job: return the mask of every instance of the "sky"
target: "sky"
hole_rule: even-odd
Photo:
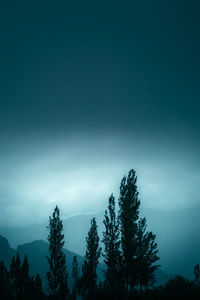
[[[143,1],[56,1],[13,1],[0,4],[1,45],[0,50],[0,203],[0,225],[11,227],[42,222],[47,219],[57,203],[61,209],[63,218],[75,215],[101,211],[105,209],[109,195],[113,192],[117,198],[121,179],[132,167],[136,170],[138,177],[138,186],[142,207],[164,212],[186,210],[200,207],[200,141],[200,121],[199,117],[200,105],[200,42],[199,35],[200,25],[199,12],[200,6],[199,1]]]

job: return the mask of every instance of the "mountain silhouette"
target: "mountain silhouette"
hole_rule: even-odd
[[[153,231],[156,235],[156,240],[158,245],[161,267],[168,274],[180,274],[191,279],[193,278],[193,268],[200,260],[199,247],[200,249],[200,233],[198,229],[200,226],[200,220],[199,215],[200,207],[199,205],[186,210],[165,210],[165,211],[141,207],[141,216],[146,216],[147,218],[148,229]],[[96,218],[98,226],[98,231],[101,241],[104,228],[102,221],[104,213],[104,211],[94,214],[87,214],[77,215],[63,220],[64,233],[66,242],[65,247],[69,250],[78,254],[84,256],[86,248],[86,238],[90,225],[90,221],[92,217]],[[47,219],[45,223],[27,226],[10,228],[6,227],[0,227],[0,234],[1,234],[7,237],[12,247],[17,249],[17,245],[29,242],[35,240],[46,240],[48,233],[46,224],[49,224]]]
[[[17,252],[16,250],[11,248],[9,244],[7,239],[4,237],[0,235],[0,260],[3,260],[6,266],[8,267],[10,264],[13,256],[15,256]]]
[[[48,263],[46,257],[49,254],[48,249],[48,243],[42,240],[36,240],[32,242],[20,245],[17,248],[17,250],[11,248],[6,238],[0,235],[0,260],[4,261],[7,267],[9,267],[13,256],[18,252],[20,256],[21,260],[22,260],[25,254],[28,256],[29,265],[30,269],[30,274],[35,276],[38,272],[43,280],[44,287],[46,291],[47,285],[45,277],[48,270]],[[81,269],[84,259],[84,257],[66,249],[63,249],[64,253],[66,256],[66,263],[69,276],[69,287],[71,287],[71,278],[72,264],[73,258],[76,254],[81,274]],[[166,283],[170,278],[166,273],[159,269],[156,272],[157,281],[157,285],[162,285]],[[97,269],[98,281],[103,281],[104,275],[105,265],[102,263],[100,263]]]

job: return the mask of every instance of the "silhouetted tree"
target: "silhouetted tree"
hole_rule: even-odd
[[[30,291],[30,282],[29,271],[29,267],[28,258],[26,254],[25,256],[21,267],[20,274],[20,291],[21,299],[27,299],[28,296]]]
[[[199,297],[196,298],[195,295],[196,294],[195,283],[192,281],[187,279],[182,276],[177,276],[173,279],[169,280],[166,284],[164,288],[164,295],[166,295],[166,299],[199,299]]]
[[[69,291],[68,290],[68,285],[67,280],[68,276],[66,266],[66,260],[65,255],[63,252],[64,241],[63,226],[62,221],[60,218],[60,213],[57,205],[54,210],[53,215],[49,217],[49,224],[48,228],[50,232],[48,236],[49,246],[49,252],[50,256],[47,258],[49,265],[49,270],[46,275],[51,295],[57,299],[67,299]]]
[[[33,276],[31,280],[32,284],[32,291],[33,299],[41,300],[44,299],[44,294],[42,288],[42,282],[39,274],[38,273],[34,279]]]
[[[39,275],[37,274],[36,278],[30,278],[29,273],[29,264],[27,255],[25,255],[23,262],[22,264],[18,252],[16,256],[17,257],[13,257],[12,260],[10,267],[10,275],[9,273],[10,280],[10,284],[12,296],[12,299],[17,300],[40,300],[44,298],[44,294],[42,291],[42,285],[41,280]]]
[[[17,253],[15,258],[13,255],[12,261],[10,267],[10,278],[12,294],[14,299],[19,299],[20,295],[21,285],[21,263],[20,258],[18,253]]]
[[[77,287],[79,275],[79,269],[78,265],[77,256],[74,256],[72,264],[72,299],[76,299],[77,293]]]
[[[139,211],[140,201],[138,198],[137,184],[136,186],[137,179],[135,171],[133,169],[129,171],[128,176],[124,176],[121,182],[120,188],[119,207],[119,213],[121,236],[121,244],[123,257],[124,273],[124,277],[126,284],[127,289],[132,288],[136,285],[137,281],[136,267],[137,249],[137,222],[139,215]]]
[[[200,271],[199,264],[198,264],[196,266],[195,264],[194,270],[195,282],[198,286],[199,285],[200,277]]]
[[[37,273],[35,279],[35,285],[38,289],[38,290],[42,291],[42,283],[40,275]]]
[[[97,286],[97,276],[96,271],[98,263],[99,258],[101,254],[101,249],[99,246],[99,237],[97,231],[97,226],[95,218],[94,217],[91,221],[91,225],[90,229],[86,238],[87,247],[85,257],[84,263],[82,267],[81,289],[82,296],[85,298],[90,297],[95,290]]]
[[[1,261],[0,264],[0,299],[6,299],[4,300],[11,299],[11,289],[10,284],[9,273],[3,261]]]
[[[113,194],[109,197],[109,201],[108,208],[105,212],[105,214],[103,222],[105,227],[105,231],[103,233],[103,238],[102,242],[104,243],[105,247],[104,261],[106,265],[105,278],[105,284],[111,288],[118,288],[123,285],[122,274],[121,269],[122,271],[122,259],[120,251],[120,240],[119,235],[120,237],[119,226],[119,221],[116,215],[115,208],[115,199],[113,195]]]
[[[138,223],[137,238],[137,269],[138,283],[140,287],[140,293],[142,292],[142,288],[152,284],[155,282],[155,276],[154,274],[155,270],[160,266],[156,264],[155,263],[159,260],[158,253],[157,244],[155,241],[156,236],[151,232],[147,232],[146,230],[147,226],[146,222],[146,218],[141,218]]]

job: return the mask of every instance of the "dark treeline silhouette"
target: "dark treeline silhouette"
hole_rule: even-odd
[[[3,261],[0,262],[0,299],[11,300],[11,299],[16,300],[27,300],[25,299],[36,300],[36,299],[40,300],[44,299],[45,296],[42,289],[42,283],[39,273],[34,277],[29,275],[29,267],[28,258],[29,257],[25,256],[23,262],[21,262],[19,254],[17,253],[15,258],[14,256],[10,265],[10,270],[7,270],[6,266],[5,266]]]
[[[117,204],[113,193],[109,198],[103,221],[104,229],[102,242],[104,246],[101,250],[97,224],[95,218],[92,219],[90,229],[86,238],[86,252],[82,266],[78,265],[77,257],[75,255],[72,263],[71,284],[69,288],[66,262],[67,258],[63,252],[64,242],[63,226],[59,209],[56,205],[53,214],[49,218],[48,230],[49,256],[43,259],[47,259],[49,267],[46,277],[48,288],[43,289],[42,285],[42,281],[39,274],[34,277],[29,275],[29,266],[28,257],[25,255],[22,261],[18,253],[13,258],[9,268],[6,267],[3,261],[0,262],[0,299],[5,300],[23,300],[27,299],[34,300],[50,299],[55,300],[96,299],[174,299],[182,298],[195,299],[200,299],[200,269],[198,263],[194,268],[194,280],[189,280],[181,276],[178,276],[170,280],[163,286],[158,287],[153,284],[156,282],[155,274],[155,270],[161,266],[158,264],[159,258],[156,237],[151,231],[147,231],[147,225],[146,218],[141,218],[139,214],[140,203],[139,196],[137,189],[137,177],[134,170],[130,170],[127,176],[124,176],[121,182],[119,198]],[[106,267],[104,273],[104,280],[100,282],[97,276],[97,267],[101,256]]]

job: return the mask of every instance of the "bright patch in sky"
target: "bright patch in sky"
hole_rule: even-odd
[[[191,206],[199,201],[199,182],[200,178],[199,173],[195,172],[190,166],[185,173],[185,169],[187,163],[183,166],[181,160],[177,160],[171,159],[166,156],[164,161],[158,157],[154,158],[151,153],[146,154],[144,153],[138,154],[138,147],[134,149],[124,142],[124,146],[119,146],[117,140],[110,142],[106,139],[100,141],[91,147],[92,142],[88,140],[86,146],[78,142],[59,145],[55,147],[36,149],[31,150],[27,148],[24,157],[19,149],[13,153],[4,157],[2,168],[4,172],[1,182],[1,199],[2,207],[0,215],[1,223],[7,223],[10,225],[18,225],[26,223],[42,222],[47,219],[54,207],[58,204],[64,218],[72,215],[85,213],[102,211],[106,208],[109,195],[113,193],[118,199],[120,182],[122,178],[131,168],[135,168],[138,176],[138,188],[141,202],[144,207],[149,207],[155,209],[177,209]],[[13,165],[8,165],[11,160]]]

